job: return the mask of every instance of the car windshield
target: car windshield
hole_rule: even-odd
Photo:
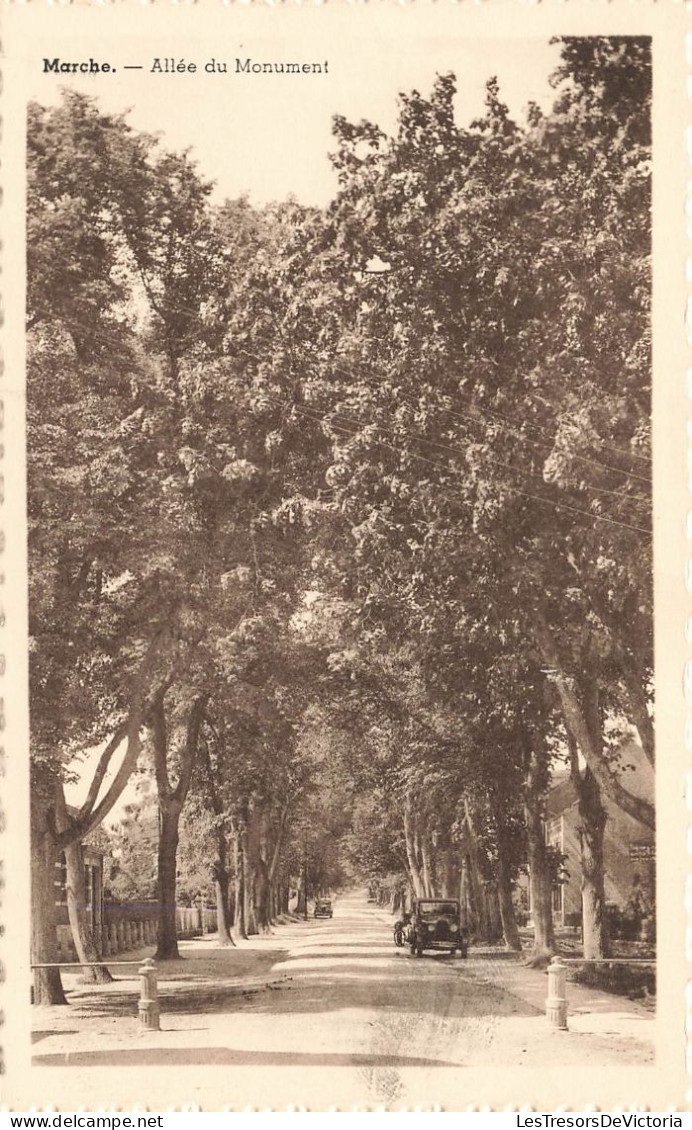
[[[331,907],[331,902],[328,900],[321,900],[318,902],[318,906],[325,909],[330,909]]]
[[[436,916],[443,915],[457,917],[460,909],[457,902],[441,901],[425,901],[418,904],[419,913],[423,916]]]

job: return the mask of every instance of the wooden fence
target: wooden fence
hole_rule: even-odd
[[[156,903],[130,903],[112,904],[104,903],[101,916],[101,946],[103,959],[125,952],[156,944],[158,929],[158,909]],[[207,907],[176,907],[176,920],[178,937],[183,938],[197,937],[216,932],[217,925],[216,909]],[[77,957],[69,926],[58,927],[59,943],[59,956]]]

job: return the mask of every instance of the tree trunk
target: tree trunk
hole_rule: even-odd
[[[259,930],[256,897],[256,876],[251,868],[248,868],[246,863],[246,882],[245,889],[246,897],[245,910],[246,928],[248,937],[260,934]]]
[[[435,887],[433,873],[433,867],[429,839],[426,827],[421,828],[420,837],[420,854],[422,861],[423,881],[426,898],[435,898]]]
[[[497,873],[497,889],[502,926],[502,930],[506,947],[513,952],[521,952],[522,946],[516,919],[512,894],[512,885],[508,876],[508,870],[501,851],[498,856]]]
[[[228,856],[226,835],[222,827],[218,827],[216,835],[217,843],[217,858],[213,866],[213,873],[217,912],[217,938],[219,946],[235,946],[230,927],[231,920],[229,908],[229,889]]]
[[[167,634],[162,633],[152,642],[133,682],[127,722],[120,727],[101,755],[88,791],[87,800],[80,810],[77,821],[61,834],[57,829],[55,788],[61,786],[53,774],[39,771],[32,776],[31,815],[31,855],[32,963],[46,963],[58,961],[55,876],[60,852],[74,843],[81,843],[84,837],[101,822],[119,798],[136,764],[140,749],[140,733],[146,696],[155,666]],[[66,1004],[59,969],[35,970],[34,985],[34,1000],[42,1004]],[[112,758],[122,740],[127,741],[125,754],[116,773],[101,800],[96,803],[100,787],[104,780]]]
[[[604,868],[604,839],[607,814],[602,804],[599,786],[587,766],[584,772],[580,772],[575,756],[572,767],[572,778],[577,792],[580,821],[579,833],[582,871],[581,884],[584,958],[588,960],[601,959],[608,956],[607,922],[605,912]]]
[[[282,845],[291,801],[290,796],[282,806],[276,831],[276,838],[271,854],[267,853],[268,863],[266,873],[268,887],[267,896],[267,913],[268,925],[275,921],[278,909],[279,899],[279,887],[278,883]],[[268,846],[268,842],[265,836],[265,850]]]
[[[31,963],[56,963],[58,959],[56,907],[56,879],[58,875],[57,864],[59,860],[55,822],[54,800],[55,778],[37,771],[32,776],[31,803]],[[67,1004],[58,968],[34,970],[34,1003],[41,1005],[60,1005]]]
[[[471,809],[468,800],[464,800],[465,814],[464,828],[467,863],[467,872],[473,904],[474,914],[474,931],[478,937],[487,940],[491,940],[492,930],[488,912],[488,906],[483,885],[483,876],[481,872],[479,849]]]
[[[263,810],[258,816],[256,821],[257,825],[254,841],[255,853],[255,897],[257,924],[260,931],[264,933],[269,932],[271,919],[271,896],[270,857],[271,853],[267,829],[268,815]]]
[[[552,913],[552,882],[544,829],[544,800],[547,783],[547,767],[532,749],[525,791],[525,813],[527,832],[529,873],[531,897],[531,910],[534,929],[534,943],[531,963],[538,965],[547,963],[555,951],[556,945]]]
[[[469,873],[469,867],[468,856],[464,850],[461,857],[461,861],[459,881],[459,893],[461,916],[461,923],[465,930],[471,932],[473,927],[473,904]]]
[[[404,827],[406,851],[409,873],[416,898],[422,898],[425,894],[423,882],[418,865],[415,848],[413,818],[412,813],[410,795],[407,794],[404,809]]]
[[[631,711],[631,718],[637,729],[643,750],[652,767],[655,767],[655,737],[653,720],[649,712],[647,698],[640,674],[633,664],[624,659],[621,664],[622,671]]]
[[[447,843],[444,851],[441,870],[442,872],[442,882],[440,888],[440,896],[443,897],[456,899],[458,895],[460,878],[458,852],[457,846]]]
[[[83,963],[81,979],[84,983],[99,984],[111,983],[113,979],[107,967],[103,964],[100,949],[94,936],[93,929],[87,918],[87,897],[83,843],[78,839],[68,837],[72,831],[71,822],[66,803],[62,781],[56,784],[56,823],[61,839],[65,842],[64,853],[66,868],[66,897],[69,922],[78,960]]]
[[[580,689],[575,680],[566,674],[561,663],[554,637],[544,616],[537,610],[534,619],[535,638],[547,666],[553,671],[566,728],[573,736],[583,757],[606,796],[641,824],[653,830],[655,826],[655,811],[653,805],[626,789],[609,766],[603,754],[603,741],[601,731],[594,729],[589,715],[593,715],[588,699],[595,688],[593,681],[584,678]]]
[[[242,849],[242,841],[244,837],[244,828],[241,826],[236,829],[234,840],[235,874],[236,878],[235,901],[235,927],[237,935],[245,940],[248,936],[246,927],[245,910],[245,880],[244,853]]]
[[[159,802],[160,821],[158,855],[158,943],[155,960],[170,960],[179,958],[176,921],[177,855],[181,806],[174,801],[160,797]]]
[[[302,869],[298,879],[296,906],[296,914],[303,916],[306,910],[306,904],[307,900],[305,884],[305,875]]]
[[[236,946],[232,937],[230,925],[231,921],[228,896],[229,888],[229,877],[226,864],[226,851],[225,838],[222,833],[219,839],[218,856],[214,866],[214,880],[217,915],[217,938],[219,946]],[[221,839],[223,839],[223,849],[221,849]]]
[[[212,765],[208,742],[205,735],[199,743],[199,753],[201,758],[209,801],[217,822],[216,829],[217,858],[212,868],[214,881],[217,913],[217,934],[218,944],[223,947],[235,945],[231,932],[231,921],[229,899],[228,848],[223,819],[224,815],[223,807]],[[207,717],[207,728],[212,734],[218,746],[220,744],[218,735],[211,722]]]
[[[270,932],[271,918],[271,887],[266,875],[266,869],[260,860],[256,873],[255,895],[256,903],[256,915],[258,928],[260,932],[265,933]]]
[[[187,709],[184,740],[176,752],[179,767],[178,782],[174,788],[171,783],[168,763],[169,749],[165,708],[166,689],[160,689],[154,697],[150,712],[150,722],[153,740],[155,771],[159,802],[158,893],[158,945],[155,957],[159,960],[179,959],[176,923],[177,853],[179,834],[179,820],[189,789],[197,757],[200,730],[207,700],[206,696],[200,696],[191,703]]]
[[[496,882],[483,883],[483,894],[485,906],[485,911],[487,923],[487,938],[491,943],[495,943],[501,940],[503,936],[503,930],[502,917],[497,886]]]
[[[259,933],[257,918],[257,906],[256,902],[257,886],[256,861],[254,852],[256,835],[256,823],[251,813],[250,818],[246,821],[241,844],[241,852],[243,859],[245,906],[245,925],[248,937]]]
[[[552,914],[552,884],[542,826],[528,828],[528,852],[530,875],[531,907],[534,935],[533,959],[538,965],[547,962],[555,951],[555,938]]]
[[[65,848],[65,854],[67,878],[67,896],[68,914],[73,938],[79,961],[87,964],[82,970],[82,979],[85,983],[100,984],[111,983],[114,979],[104,963],[91,926],[87,919],[86,905],[87,897],[85,875],[84,851],[81,843],[75,843]]]

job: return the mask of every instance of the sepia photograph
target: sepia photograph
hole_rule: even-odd
[[[651,33],[563,31],[559,19],[484,40],[418,10],[405,25],[336,5],[331,11],[242,13],[247,23],[187,39],[149,17],[148,34],[113,36],[80,13],[54,12],[24,61],[26,460],[29,858],[23,875],[30,936],[23,960],[35,1100],[64,1108],[197,1103],[202,1110],[273,1105],[402,1107],[421,1101],[463,1110],[460,1072],[516,1073],[518,1102],[547,1068],[588,1079],[613,1070],[640,1082],[662,1065],[657,1040],[657,945],[684,946],[661,912],[656,829],[656,756],[683,759],[658,733],[655,638],[652,246],[654,38]]]

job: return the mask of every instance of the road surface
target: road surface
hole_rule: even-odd
[[[313,1107],[441,1102],[447,1109],[458,1109],[461,1082],[488,1068],[497,1090],[463,1102],[499,1102],[504,1083],[548,1064],[579,1068],[608,1064],[637,1067],[653,1062],[653,1015],[638,1004],[570,985],[570,1031],[553,1033],[545,1020],[546,976],[496,954],[471,950],[468,961],[439,952],[417,958],[392,943],[392,915],[366,902],[364,893],[335,898],[333,918],[288,923],[233,950],[217,948],[213,937],[182,944],[184,960],[160,966],[161,1032],[141,1033],[136,1020],[137,982],[121,980],[104,987],[71,985],[70,1008],[34,1009],[34,1089],[31,1102],[47,1101],[71,1110],[80,1104],[146,1105],[155,1110],[182,1103],[197,1103],[204,1109],[301,1103]]]

